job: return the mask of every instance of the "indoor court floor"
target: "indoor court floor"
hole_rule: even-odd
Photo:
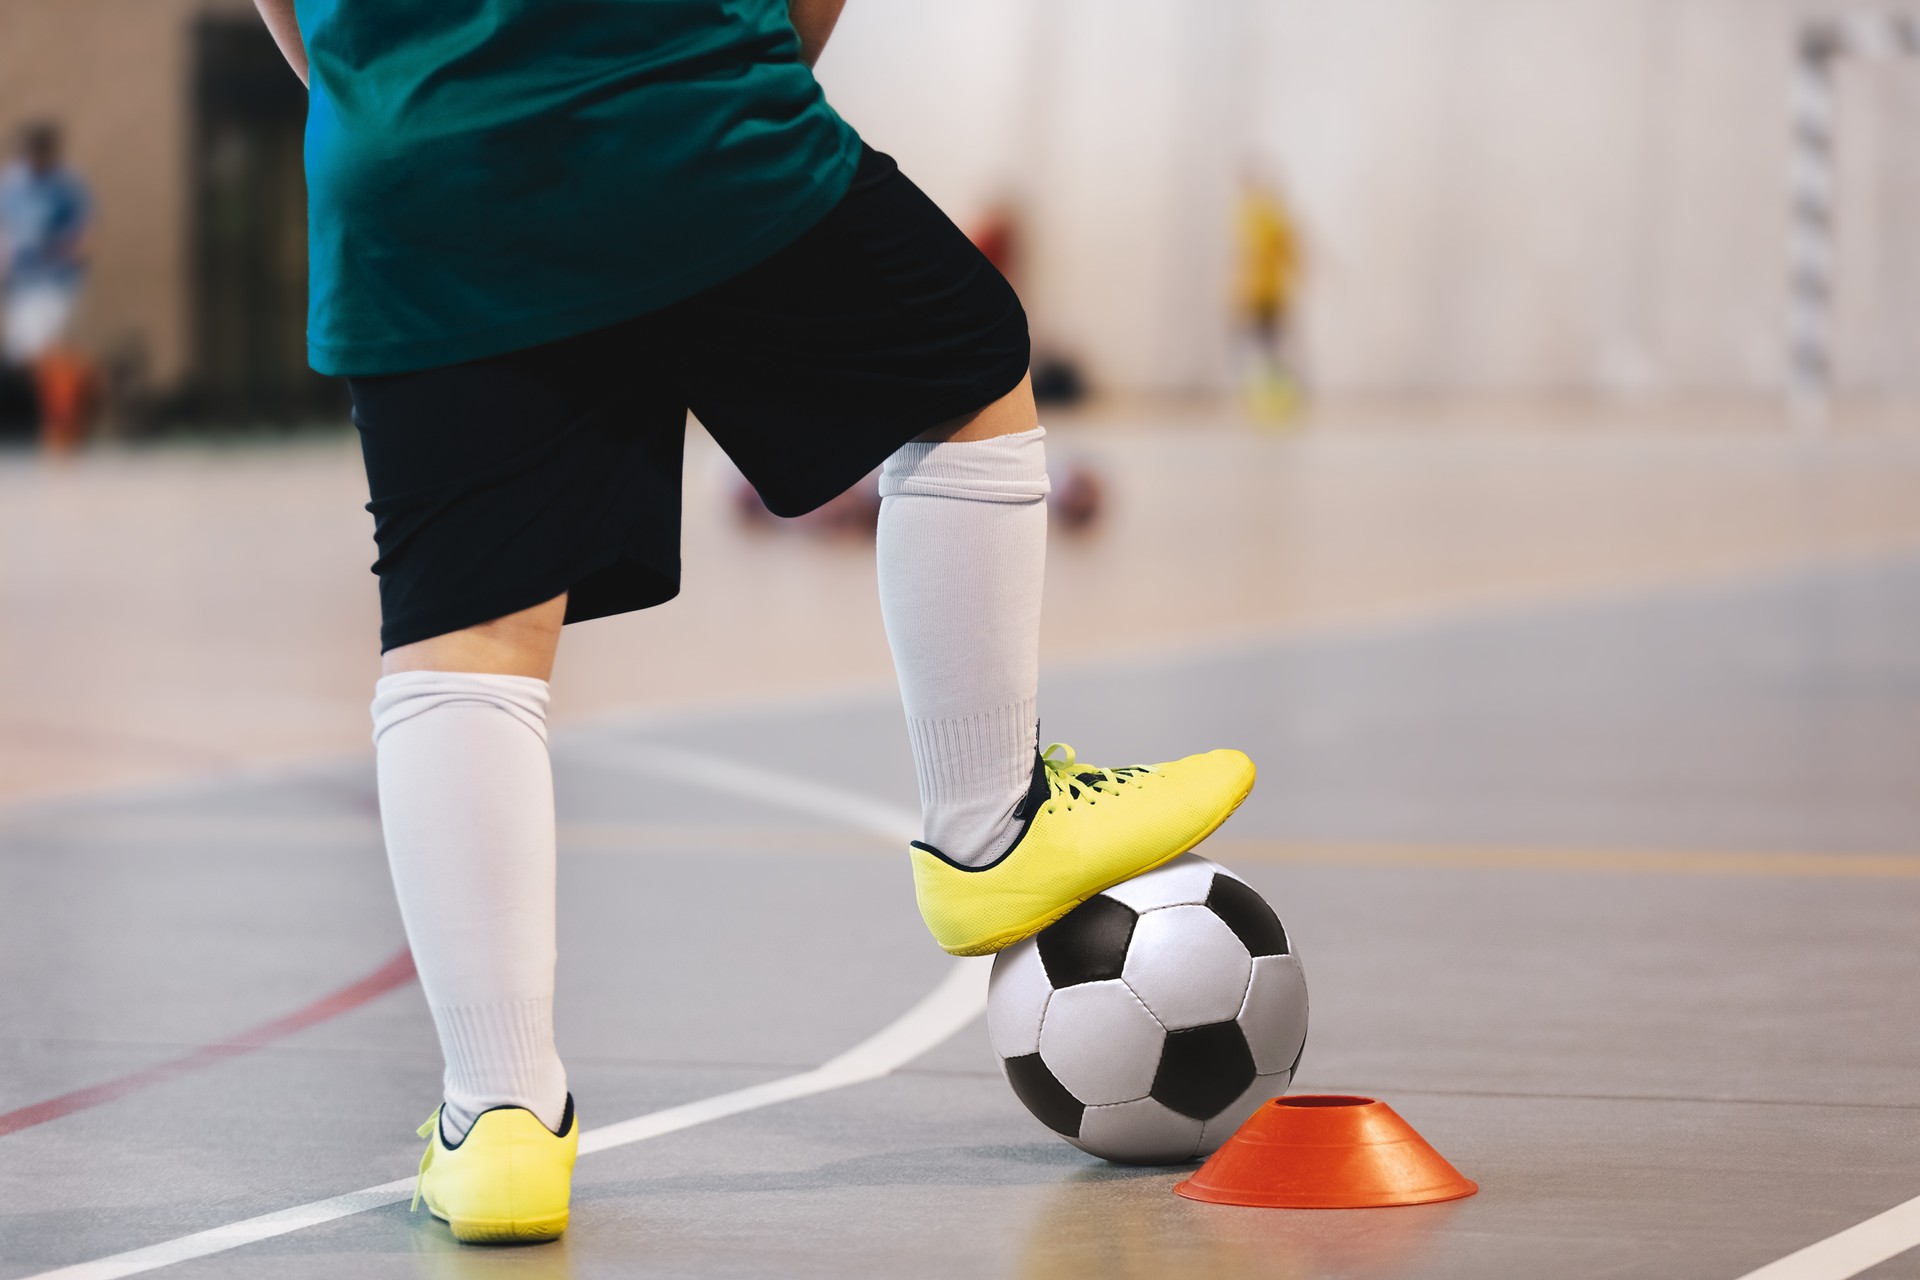
[[[102,698],[96,747],[63,738],[0,809],[0,1279],[114,1277],[1164,1277],[1734,1280],[1920,1193],[1920,449],[1896,439],[1809,454],[1791,442],[1692,438],[1634,447],[1564,437],[1311,443],[1139,430],[1079,442],[1115,479],[1111,528],[1053,554],[1042,734],[1112,763],[1235,744],[1261,766],[1253,798],[1201,851],[1245,875],[1277,907],[1307,967],[1313,1022],[1294,1092],[1355,1092],[1387,1100],[1481,1188],[1471,1199],[1410,1209],[1307,1211],[1220,1208],[1175,1198],[1177,1171],[1106,1166],[1057,1139],[1020,1109],[985,1043],[983,964],[943,957],[918,923],[901,844],[914,833],[913,780],[893,692],[802,619],[792,668],[699,674],[687,695],[578,706],[553,735],[561,828],[560,1039],[586,1132],[570,1233],[553,1246],[474,1250],[407,1205],[419,1123],[437,1101],[438,1056],[385,877],[369,749],[352,745],[361,668],[309,694],[307,738],[272,738],[241,762],[127,745],[170,717]],[[1244,464],[1218,511],[1228,584],[1190,565],[1197,587],[1275,601],[1223,604],[1214,623],[1122,618],[1097,583],[1182,575],[1150,549],[1191,513],[1152,498],[1146,478],[1195,455]],[[690,513],[688,592],[726,593],[717,559],[766,555],[815,581],[858,582],[864,549],[752,541]],[[27,771],[54,694],[16,672],[0,750]],[[134,485],[113,463],[50,481],[15,459],[0,486],[62,519],[47,486]],[[337,450],[281,457],[320,511],[340,490]],[[0,579],[8,607],[55,599],[46,566]],[[1920,1276],[1920,1251],[1860,1271],[1803,1272],[1807,1280]],[[256,691],[312,653],[235,658]],[[268,615],[289,586],[248,601],[215,584],[207,606]],[[163,652],[197,622],[165,619],[124,645]],[[581,666],[612,665],[606,636],[582,641]],[[179,661],[182,688],[205,676],[218,654]],[[769,607],[805,614],[797,587]]]

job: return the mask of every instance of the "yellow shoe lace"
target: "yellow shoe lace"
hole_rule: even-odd
[[[416,1131],[418,1136],[427,1140],[427,1145],[419,1162],[414,1193],[409,1212],[416,1212],[420,1205],[424,1175],[430,1165],[435,1146],[432,1136],[437,1127],[440,1115],[440,1107],[436,1109]]]
[[[1050,793],[1049,810],[1055,800],[1064,800],[1066,808],[1071,809],[1074,802],[1086,798],[1088,803],[1098,803],[1091,796],[1117,793],[1121,787],[1153,771],[1151,766],[1131,766],[1116,768],[1100,768],[1078,763],[1074,750],[1069,744],[1056,742],[1049,745],[1041,755]]]

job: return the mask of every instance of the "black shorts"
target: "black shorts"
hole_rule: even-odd
[[[867,148],[846,196],[818,225],[763,263],[690,299],[620,324],[540,347],[438,369],[349,380],[375,518],[384,650],[488,621],[569,592],[568,623],[648,607],[678,594],[683,429],[690,409],[778,515],[802,515],[846,489],[923,431],[981,409],[1015,388],[1027,371],[1029,352],[1025,315],[1008,282],[888,157]]]

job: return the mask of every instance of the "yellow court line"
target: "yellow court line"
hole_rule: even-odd
[[[46,820],[0,832],[0,844],[8,837],[68,843],[174,843],[299,848],[380,843],[382,827],[374,817],[281,817],[250,815],[77,818],[57,822]],[[827,826],[812,827],[777,824],[610,822],[562,822],[557,829],[562,852],[658,852],[726,850],[745,852],[859,852],[895,846],[872,833]]]
[[[815,853],[864,853],[879,849],[904,849],[904,842],[897,845],[872,833],[824,828],[797,828],[766,824],[659,824],[607,822],[572,822],[559,824],[560,852],[634,852],[723,851],[755,854],[796,852]]]
[[[1920,879],[1920,854],[1707,851],[1277,840],[1215,835],[1198,852],[1226,863],[1292,864],[1339,868],[1392,868],[1442,870],[1499,870],[1647,875],[1856,879]],[[867,832],[766,823],[748,824],[579,821],[559,824],[560,852],[585,855],[686,853],[781,854],[861,854],[894,848],[894,843]],[[381,841],[379,823],[371,818],[282,818],[249,816],[143,819],[80,819],[39,825],[33,834],[81,841],[235,843],[295,848]]]
[[[1871,853],[1733,852],[1591,849],[1489,845],[1481,846],[1281,841],[1215,837],[1201,850],[1227,863],[1238,861],[1326,866],[1437,869],[1479,869],[1650,875],[1877,879],[1920,878],[1920,855]]]

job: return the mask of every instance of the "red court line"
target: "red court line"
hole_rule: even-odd
[[[186,1054],[98,1084],[0,1114],[0,1137],[102,1104],[253,1051],[367,1003],[414,980],[416,973],[410,952],[404,948],[373,973],[288,1014],[221,1041],[196,1048]]]

